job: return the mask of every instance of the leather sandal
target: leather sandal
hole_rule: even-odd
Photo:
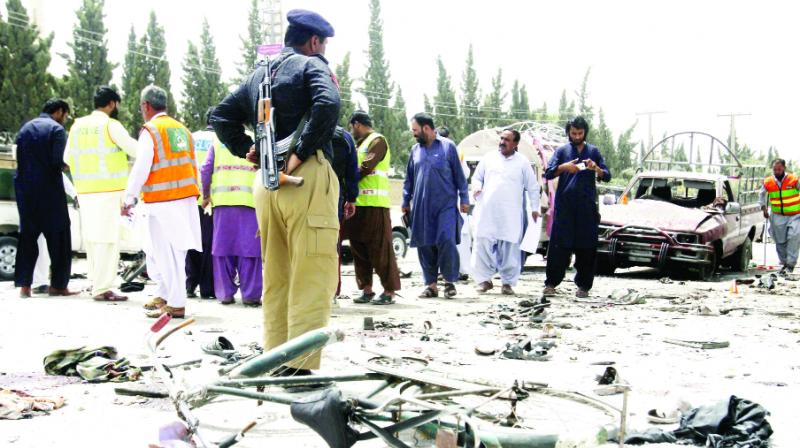
[[[364,304],[371,303],[371,302],[376,295],[376,293],[372,292],[374,293],[362,293],[362,295],[354,299],[353,298],[353,303],[360,304]]]
[[[379,295],[381,296],[375,297],[377,298],[372,299],[370,303],[374,305],[390,305],[395,303],[394,297],[384,293],[383,293]]]
[[[437,298],[438,296],[438,290],[436,290],[428,286],[423,291],[419,296],[419,298]]]
[[[185,308],[177,308],[166,305],[158,309],[147,311],[145,316],[152,318],[158,318],[165,314],[169,314],[173,318],[185,318]]]
[[[164,306],[166,306],[166,300],[160,297],[155,297],[150,301],[144,304],[143,308],[147,310],[157,310]]]
[[[455,297],[457,293],[455,286],[453,283],[445,283],[444,290],[444,294],[446,299],[451,299]]]
[[[113,302],[128,301],[128,296],[119,295],[110,290],[95,296],[94,295],[93,300],[98,301]]]

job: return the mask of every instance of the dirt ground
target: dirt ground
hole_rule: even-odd
[[[584,393],[621,407],[621,396],[597,397],[595,376],[604,372],[602,363],[613,362],[621,377],[632,386],[629,403],[631,427],[647,428],[646,411],[684,399],[694,406],[714,403],[734,395],[757,402],[771,412],[772,447],[797,447],[796,423],[800,366],[800,321],[800,281],[779,280],[772,291],[741,285],[737,295],[729,291],[732,279],[745,276],[724,272],[711,282],[659,281],[660,275],[652,270],[623,270],[614,277],[597,277],[590,302],[575,302],[573,283],[566,281],[548,311],[545,323],[553,324],[556,345],[549,361],[519,361],[475,354],[475,347],[498,346],[526,337],[538,339],[547,328],[515,314],[522,299],[539,300],[544,272],[541,256],[530,259],[517,288],[517,297],[500,296],[499,287],[480,297],[471,283],[459,284],[457,300],[415,298],[423,289],[415,252],[401,260],[401,270],[413,272],[411,277],[403,280],[402,296],[394,306],[357,305],[347,300],[338,301],[330,325],[345,330],[347,341],[326,348],[321,373],[361,371],[356,365],[371,357],[362,348],[427,359],[432,368],[465,378],[507,379],[522,378]],[[0,447],[94,446],[142,447],[158,440],[158,427],[176,418],[167,400],[116,396],[113,384],[88,384],[74,378],[46,376],[41,361],[51,350],[89,346],[113,345],[134,364],[148,365],[144,336],[150,324],[140,308],[154,288],[150,285],[124,304],[96,303],[85,295],[67,298],[39,296],[22,300],[9,282],[0,286],[0,387],[19,389],[34,394],[66,397],[66,407],[30,419],[0,422]],[[201,366],[178,370],[178,375],[193,383],[213,378],[221,359],[203,354],[199,346],[222,333],[240,347],[261,341],[262,311],[237,305],[223,306],[209,300],[191,299],[187,310],[198,322],[170,339],[161,353],[169,363],[201,359]],[[286,407],[275,405],[255,406],[253,402],[236,399],[210,405],[197,413],[207,434],[216,441],[257,417],[259,424],[239,446],[325,447],[313,432],[292,420]],[[729,342],[729,347],[704,350],[665,343],[665,338]],[[624,287],[637,291],[645,303],[610,305],[608,296]],[[343,266],[343,293],[356,296],[352,266]],[[501,312],[516,318],[513,329],[506,329],[496,320]],[[378,323],[376,331],[363,331],[363,317],[371,317]],[[87,280],[75,279],[69,286],[75,290],[88,286]],[[85,260],[75,260],[74,273],[85,273]],[[754,245],[754,255],[761,260],[762,246]],[[768,248],[769,263],[775,264],[773,247]],[[558,417],[568,422],[571,416],[554,411]],[[432,329],[425,331],[423,322],[430,321]],[[375,441],[363,446],[383,446]],[[764,272],[752,270],[748,277]]]

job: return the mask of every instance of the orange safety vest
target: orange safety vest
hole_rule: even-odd
[[[155,143],[153,161],[149,175],[142,189],[143,198],[145,203],[163,202],[199,196],[199,190],[197,186],[197,178],[198,174],[195,157],[194,146],[191,134],[185,126],[176,120],[165,115],[161,115],[144,124],[143,130],[149,132]]]
[[[764,180],[764,186],[769,195],[770,204],[773,213],[787,216],[800,214],[800,191],[798,191],[798,175],[786,173],[783,180],[779,186],[774,176],[767,176]]]

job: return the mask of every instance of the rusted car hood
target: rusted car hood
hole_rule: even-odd
[[[699,233],[706,237],[703,241],[709,241],[709,237],[724,231],[725,221],[721,214],[695,209],[682,207],[671,203],[657,200],[637,199],[624,204],[609,205],[602,209],[601,218],[601,223],[616,226],[630,225],[657,228],[667,231],[680,232]]]

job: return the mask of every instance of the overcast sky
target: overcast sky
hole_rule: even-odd
[[[792,129],[799,96],[796,21],[781,1],[685,1],[679,0],[550,2],[502,0],[383,0],[384,44],[393,79],[401,86],[411,114],[422,109],[423,94],[434,95],[437,55],[441,55],[457,87],[460,83],[468,46],[473,43],[477,68],[484,94],[498,66],[503,68],[507,88],[517,78],[528,87],[531,105],[537,107],[545,100],[551,112],[557,109],[562,88],[572,96],[588,67],[592,68],[589,87],[591,104],[604,109],[608,123],[617,134],[636,121],[638,112],[667,111],[653,117],[653,133],[657,140],[662,134],[694,129],[709,132],[726,141],[730,120],[716,115],[731,112],[753,114],[736,118],[738,140],[764,152],[774,144],[782,156],[800,160]],[[156,9],[160,23],[165,27],[174,94],[181,95],[180,69],[188,39],[197,41],[203,16],[210,22],[225,80],[234,76],[241,49],[240,36],[245,31],[249,0],[135,1],[107,0],[105,9],[111,60],[121,63],[114,75],[119,84],[129,28],[133,25],[139,35],[145,29],[150,9]],[[368,20],[368,0],[283,0],[284,13],[293,8],[315,9],[335,26],[336,36],[329,41],[327,55],[334,68],[348,50],[352,55],[351,76],[358,78],[365,72]],[[28,10],[35,9],[44,30],[56,34],[53,52],[66,52],[80,0],[22,0]],[[636,137],[647,141],[647,118],[639,117]],[[66,70],[62,59],[55,55],[50,70],[60,75]]]

